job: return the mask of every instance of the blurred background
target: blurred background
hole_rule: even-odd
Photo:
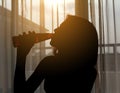
[[[58,27],[65,19],[68,15],[75,15],[80,16],[88,20],[93,23],[97,30],[99,42],[98,62],[97,67],[98,71],[98,75],[92,91],[92,93],[120,93],[120,19],[119,21],[120,13],[120,0],[0,0],[0,93],[13,93],[13,86],[14,72],[16,61],[16,48],[13,47],[12,40],[12,36],[14,36],[24,33],[22,32],[34,31],[37,33],[53,33],[54,29]],[[52,53],[53,48],[49,45],[50,40],[48,40],[43,42],[35,44],[31,51],[27,57],[26,72],[26,77],[28,78],[33,72],[36,67],[40,61],[42,59],[46,56],[51,55]],[[35,93],[45,93],[43,87],[43,83],[36,91]]]

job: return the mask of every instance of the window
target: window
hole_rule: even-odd
[[[48,0],[18,0],[18,12],[19,16],[23,16],[24,18],[19,17],[18,21],[19,20],[26,26],[23,29],[23,31],[33,30],[37,32],[41,32],[44,33],[49,32],[47,33],[52,33],[55,28],[61,24],[61,22],[63,22],[67,15],[70,14],[74,15],[75,13],[75,0],[50,0],[52,1]],[[49,54],[50,50],[49,40],[45,42],[45,46],[47,49],[45,52],[45,54]],[[40,28],[40,26],[44,27],[44,30],[46,31],[41,31]],[[31,26],[30,27],[30,22],[33,25]],[[18,31],[18,33],[21,33],[21,31]],[[33,26],[34,23],[34,28]]]

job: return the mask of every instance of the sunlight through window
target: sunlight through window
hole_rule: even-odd
[[[60,4],[64,1],[62,0],[46,0],[44,1],[48,4],[46,5],[52,5],[57,6],[55,5]]]
[[[64,20],[68,14],[76,15],[75,14],[75,0],[68,0],[70,1],[66,0],[51,0],[51,3],[50,0],[45,0],[44,4],[45,2],[45,28],[49,30],[50,34],[51,33],[53,32],[56,27],[57,29],[57,25],[58,27]],[[49,39],[47,42],[46,40],[46,47],[50,47],[49,43]]]
[[[9,10],[11,10],[12,9],[11,4],[12,1],[10,0],[3,1],[5,0],[0,0],[0,6],[1,6]]]
[[[18,0],[18,8],[19,20],[25,25],[22,25],[19,27],[24,29],[24,31],[33,31],[33,30],[39,33],[47,33],[45,32],[51,33],[53,32],[55,28],[59,26],[64,20],[68,14],[76,15],[75,14],[75,0]],[[49,43],[50,41],[51,40],[47,40],[46,42],[45,40],[45,47],[46,51],[51,47]],[[41,31],[41,27],[42,25],[42,29]],[[48,54],[48,52],[45,53]]]

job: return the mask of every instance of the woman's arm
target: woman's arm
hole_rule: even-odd
[[[27,80],[25,86],[26,84],[26,87],[27,93],[31,93],[32,92],[33,93],[38,87],[41,83],[45,77],[45,74],[44,67],[41,63],[41,61],[33,73]]]
[[[17,50],[17,54],[16,65],[15,71],[14,82],[14,93],[19,93],[21,90],[21,93],[24,89],[25,91],[25,85],[26,81],[25,74],[25,69],[26,57],[27,56],[23,55],[22,50],[21,52],[18,48]]]
[[[45,71],[42,69],[44,69],[44,65],[41,64],[45,62],[40,62],[33,74],[28,78],[28,79],[27,81],[25,75],[25,71],[26,57],[28,55],[24,55],[24,53],[20,50],[18,48],[17,53],[17,59],[15,72],[14,81],[14,93],[20,93],[20,92],[22,93],[23,91],[27,93],[33,93],[37,88],[43,80],[45,76]]]
[[[21,46],[18,47],[17,50],[16,67],[15,69],[14,82],[14,93],[20,93],[21,91],[21,93],[26,90],[26,82],[25,71],[26,57],[30,51],[32,47],[34,44],[34,39],[33,38],[35,37],[35,33],[33,32],[31,32],[30,35],[25,34],[27,33],[22,34],[24,35],[19,37],[21,37],[20,42],[21,42]]]
[[[35,35],[34,33],[29,34],[31,35],[30,37],[26,35],[25,33],[23,38],[21,38],[22,43],[21,41],[21,47],[20,45],[17,49],[17,54],[16,65],[14,79],[14,93],[24,93],[22,92],[26,93],[24,92],[29,93],[33,93],[38,86],[38,84],[39,84],[41,83],[43,79],[42,70],[41,70],[37,68],[35,72],[35,74],[34,72],[28,80],[26,80],[25,73],[26,55],[27,56],[31,49],[34,44],[34,39],[32,39],[36,36]],[[33,38],[31,38],[32,35]],[[40,69],[40,66],[39,67]]]

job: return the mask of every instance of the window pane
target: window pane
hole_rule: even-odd
[[[58,27],[64,20],[66,16],[66,15],[70,14],[74,15],[75,13],[75,0],[50,0],[52,1],[48,0],[45,0],[45,28],[49,30],[50,34],[51,33],[53,32],[56,27],[57,29],[57,25]],[[46,41],[46,47],[49,47],[50,46],[49,41],[50,40]]]

